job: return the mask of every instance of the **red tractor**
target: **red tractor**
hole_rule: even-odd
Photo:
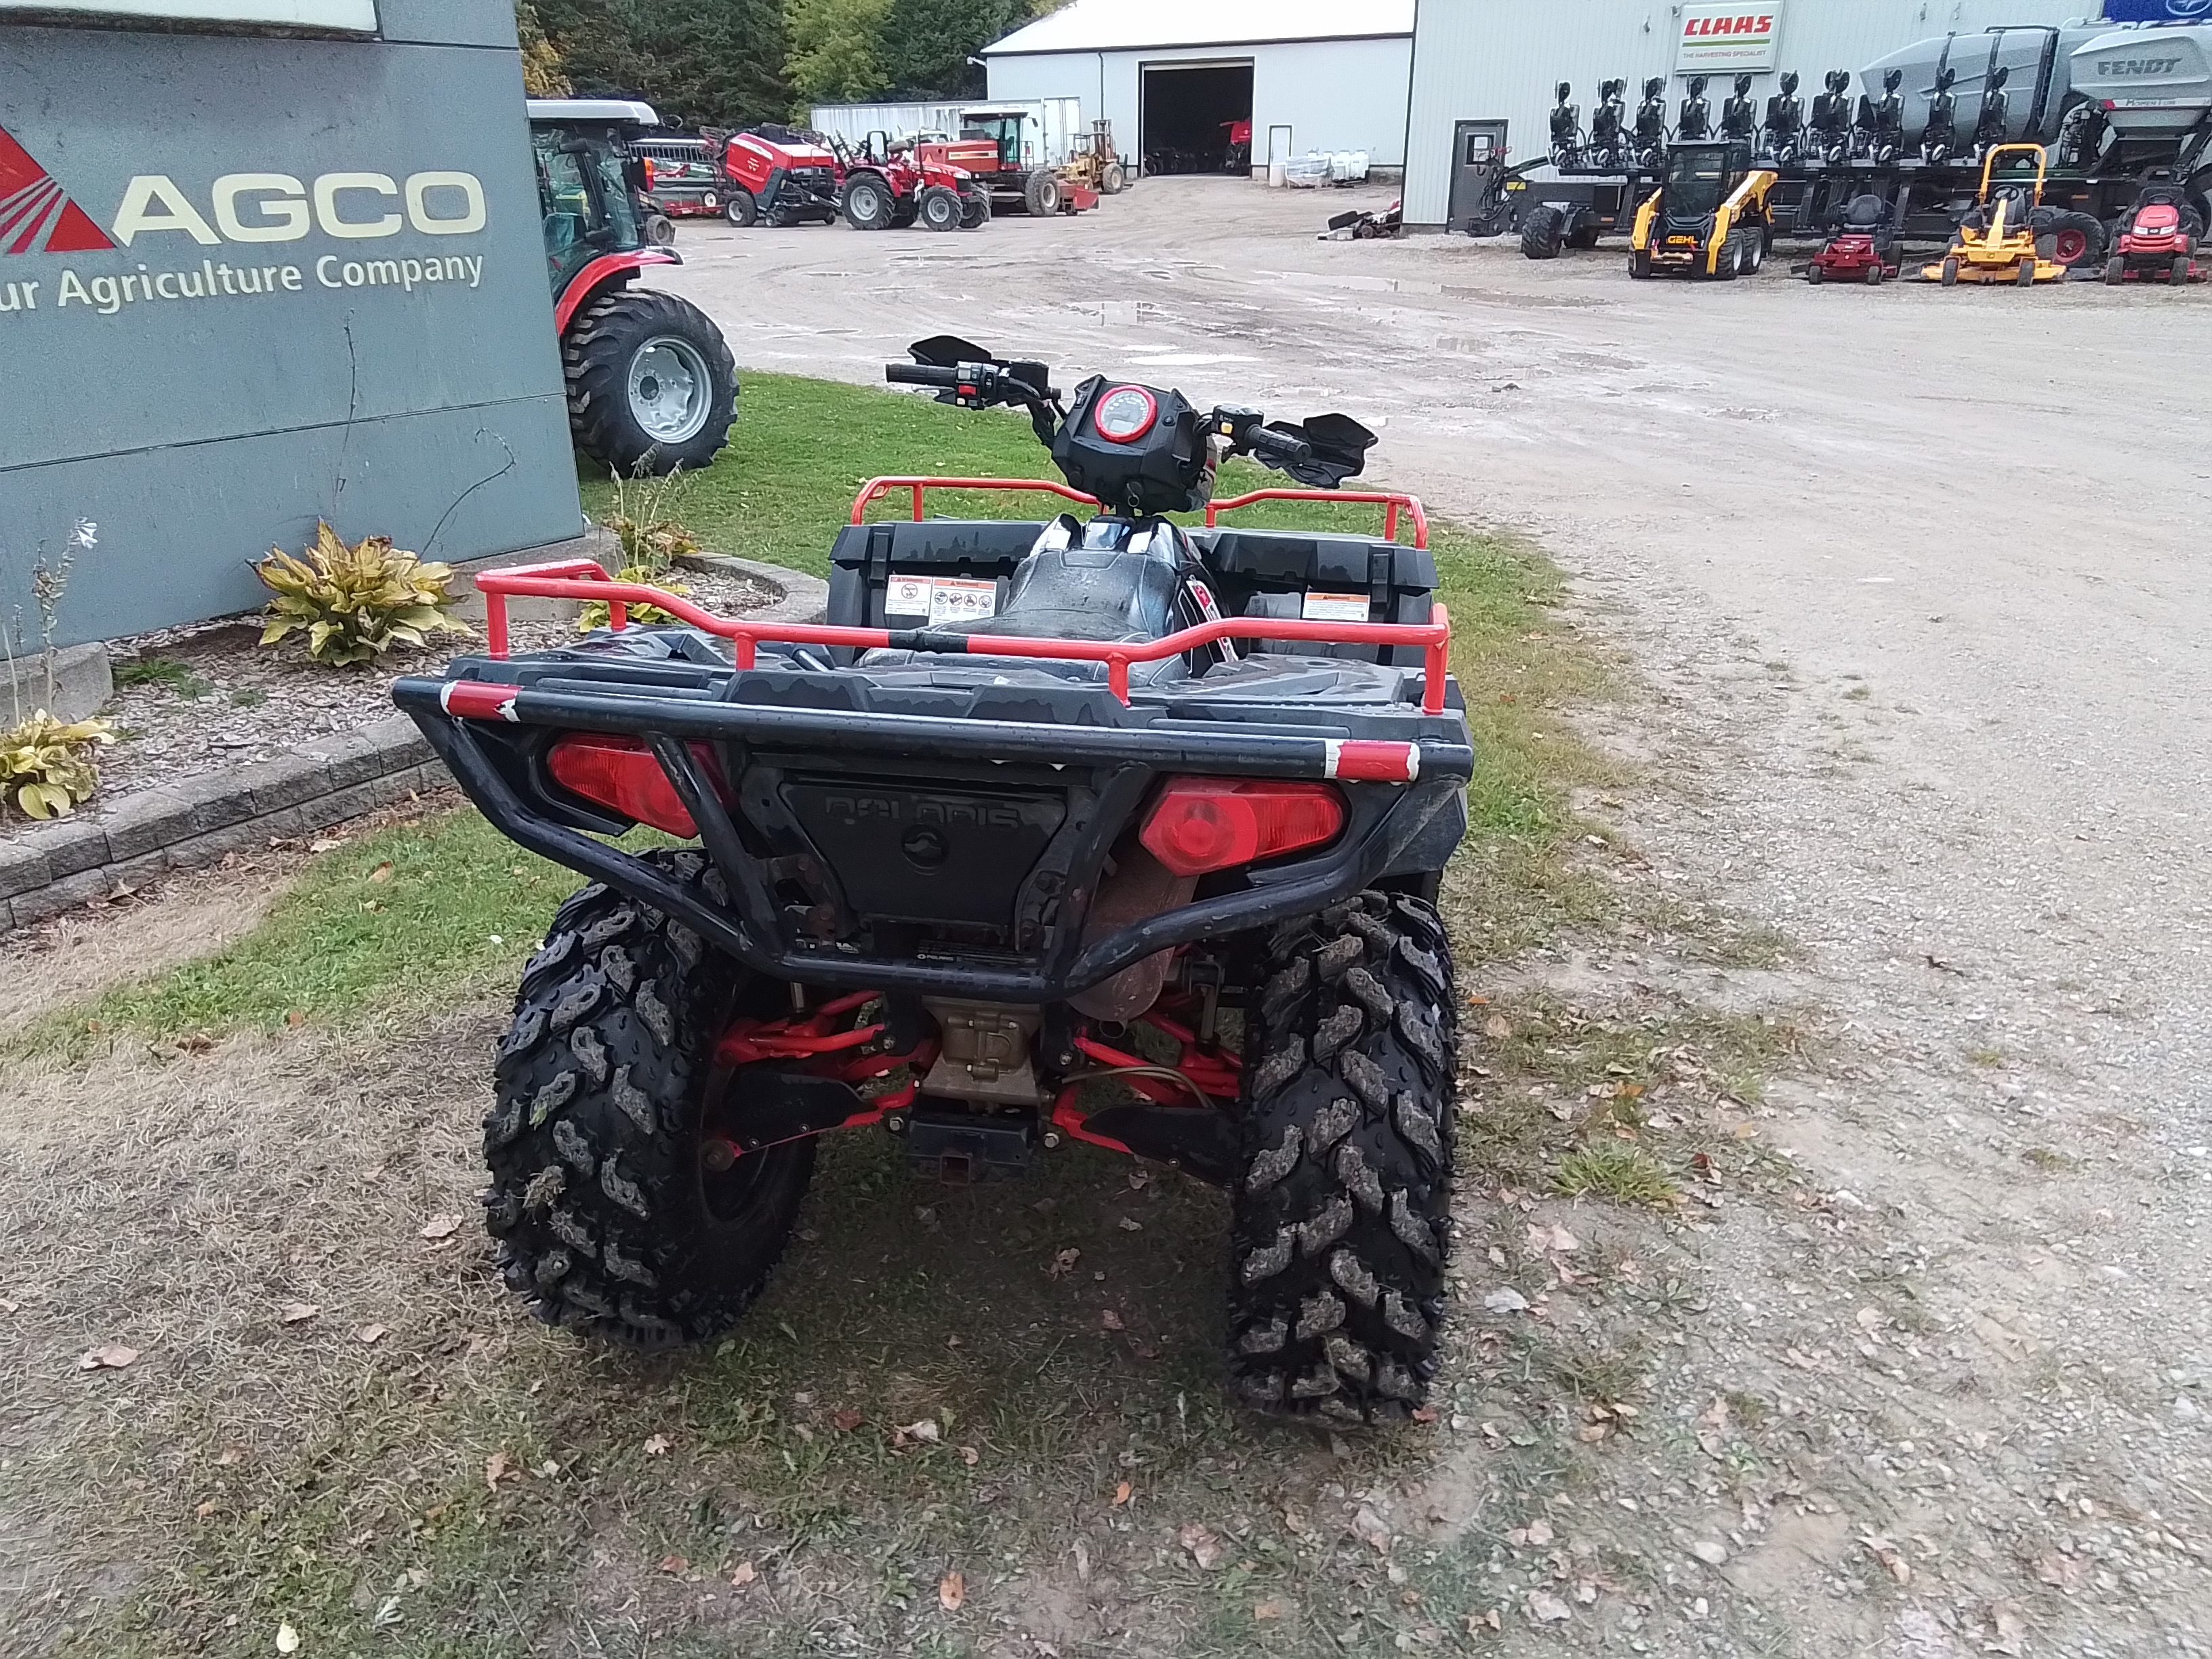
[[[2201,273],[2192,259],[2204,228],[2184,191],[2168,173],[2154,173],[2120,221],[2103,276],[2108,285],[2120,285],[2130,280],[2150,281],[2163,279],[2178,286],[2198,279]]]
[[[726,188],[723,212],[729,223],[744,228],[763,221],[777,227],[805,222],[835,223],[840,211],[840,192],[846,173],[840,155],[810,135],[781,126],[763,126],[732,134],[722,159]]]
[[[844,174],[840,202],[844,218],[856,229],[875,230],[920,223],[934,232],[979,228],[991,218],[991,198],[986,188],[966,170],[945,160],[941,145],[904,140],[893,143],[884,131],[868,133],[861,149],[842,155]]]
[[[629,148],[636,131],[659,125],[650,106],[624,100],[531,100],[528,112],[574,442],[584,454],[622,475],[704,467],[725,447],[738,392],[733,356],[717,325],[699,309],[675,295],[634,285],[644,268],[683,263],[672,249],[652,245],[647,226],[647,162]]]

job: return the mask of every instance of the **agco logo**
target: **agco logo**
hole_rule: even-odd
[[[1683,34],[1685,40],[1725,37],[1741,38],[1765,36],[1771,33],[1775,19],[1771,14],[1743,14],[1733,15],[1703,15],[1686,20]]]
[[[107,318],[140,302],[215,300],[301,292],[311,283],[331,290],[482,286],[483,255],[391,252],[371,258],[372,244],[407,233],[434,239],[474,236],[487,226],[487,201],[481,180],[466,172],[428,169],[401,179],[372,171],[332,171],[307,180],[278,172],[234,173],[216,177],[199,201],[167,174],[141,174],[128,180],[111,223],[103,230],[64,186],[4,130],[0,130],[0,257],[107,253],[184,254],[198,263],[164,269],[134,261],[135,270],[64,267],[54,280],[21,278],[0,283],[0,312],[64,311],[79,304]],[[361,253],[327,252],[308,263],[287,263],[280,248],[318,233]],[[238,264],[198,255],[234,246],[260,249],[269,263]]]

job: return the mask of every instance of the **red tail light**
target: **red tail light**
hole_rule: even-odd
[[[599,734],[572,734],[557,740],[548,757],[548,769],[555,780],[570,792],[624,816],[687,840],[696,836],[697,829],[654,754],[640,740]],[[707,757],[695,746],[694,751],[705,763]]]
[[[1164,866],[1179,876],[1193,876],[1233,867],[1333,840],[1343,825],[1344,810],[1337,793],[1322,783],[1199,778],[1184,778],[1170,782],[1141,830],[1140,841]]]

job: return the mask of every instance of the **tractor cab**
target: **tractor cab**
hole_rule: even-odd
[[[528,111],[551,286],[556,302],[595,260],[643,252],[650,254],[649,263],[676,262],[649,241],[641,201],[653,186],[649,162],[630,148],[637,133],[659,127],[659,118],[649,105],[627,100],[546,100],[529,101]]]
[[[1752,144],[1741,139],[1674,144],[1668,149],[1660,185],[1638,210],[1631,240],[1631,270],[1636,276],[1676,274],[1724,278],[1754,273],[1762,264],[1773,235],[1766,201],[1778,177],[1771,169],[1755,166]]]
[[[959,138],[964,141],[988,140],[997,149],[996,170],[1010,173],[1027,172],[1042,160],[1036,124],[1028,112],[1018,109],[975,108],[961,111]]]

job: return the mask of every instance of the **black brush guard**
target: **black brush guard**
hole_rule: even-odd
[[[859,712],[726,701],[669,689],[536,687],[466,677],[523,667],[504,660],[455,664],[452,679],[402,678],[392,690],[474,804],[515,842],[678,917],[748,968],[772,978],[819,986],[951,995],[1028,1006],[1063,1001],[1162,950],[1267,927],[1318,911],[1372,884],[1455,803],[1472,772],[1473,750],[1463,741],[1380,742],[1313,732],[1159,719],[1116,726]],[[940,757],[1088,769],[1097,807],[1060,830],[1046,857],[1065,860],[1070,892],[1090,891],[1113,843],[1130,827],[1155,784],[1170,774],[1339,780],[1347,805],[1345,830],[1322,854],[1249,871],[1248,887],[1134,922],[1085,945],[1079,913],[1054,924],[1032,969],[866,955],[844,944],[787,941],[768,869],[750,851],[692,745],[709,745],[729,779],[742,777],[753,753],[908,760]],[[647,742],[732,896],[725,911],[644,861],[555,817],[498,764],[494,748],[517,726],[611,734]],[[1406,714],[1430,730],[1443,722]]]

